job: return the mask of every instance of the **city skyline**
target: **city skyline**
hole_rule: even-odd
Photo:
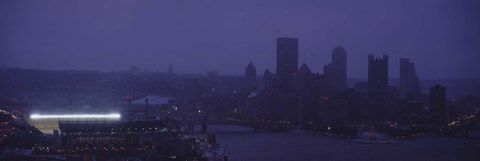
[[[388,54],[392,62],[389,66],[389,77],[398,77],[399,71],[398,58],[409,58],[416,63],[418,77],[424,79],[467,78],[478,78],[480,71],[472,70],[480,67],[475,61],[479,59],[480,48],[474,42],[479,42],[478,17],[475,13],[476,2],[468,1],[459,2],[446,0],[442,1],[408,2],[389,2],[377,1],[359,2],[335,1],[294,3],[265,1],[261,2],[213,3],[194,2],[193,5],[180,2],[152,2],[148,1],[111,3],[111,1],[69,2],[54,3],[50,1],[40,4],[21,3],[22,1],[2,1],[2,14],[0,18],[1,32],[0,65],[35,69],[58,70],[97,70],[106,72],[128,70],[132,65],[144,70],[165,72],[170,64],[175,65],[175,72],[181,74],[192,74],[215,70],[223,74],[242,75],[245,62],[252,61],[261,72],[267,68],[274,72],[275,62],[275,39],[279,37],[294,37],[299,39],[299,64],[307,63],[314,73],[322,73],[322,67],[330,62],[331,50],[338,46],[344,47],[349,53],[347,71],[347,78],[367,78],[367,54]],[[435,6],[425,10],[426,6]],[[207,13],[204,8],[210,9]],[[59,14],[68,11],[68,14]]]
[[[81,161],[133,160],[144,161],[244,161],[337,160],[423,160],[448,161],[455,160],[476,161],[480,156],[480,69],[480,25],[480,0],[433,0],[411,1],[387,0],[295,0],[190,1],[120,0],[0,0],[0,160],[58,160]]]

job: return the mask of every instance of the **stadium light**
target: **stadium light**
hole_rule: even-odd
[[[30,117],[32,119],[71,119],[71,118],[75,119],[79,118],[92,119],[98,118],[99,119],[103,118],[106,119],[117,119],[121,118],[121,115],[118,113],[113,113],[109,114],[55,114],[49,115],[35,114],[31,114]]]

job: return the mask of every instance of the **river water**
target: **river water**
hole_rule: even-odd
[[[207,132],[217,134],[217,142],[228,147],[227,154],[229,161],[338,161],[386,161],[384,160],[394,161],[480,161],[480,140],[461,138],[437,137],[421,137],[414,139],[403,140],[397,143],[389,144],[365,144],[350,142],[330,137],[310,134],[294,133],[270,133],[266,132],[258,133],[254,133],[252,129],[247,127],[228,125],[210,125]]]

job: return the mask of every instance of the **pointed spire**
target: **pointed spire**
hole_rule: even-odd
[[[311,71],[306,63],[303,63],[299,69],[299,73],[310,74],[311,72]]]
[[[256,82],[257,80],[256,75],[257,77],[256,73],[256,69],[252,62],[251,60],[245,69],[245,78],[249,85],[250,83],[250,85]]]
[[[269,70],[270,69],[266,69],[264,72],[263,79],[267,78],[271,78],[272,74]]]
[[[249,69],[247,68],[251,68],[255,69],[255,67],[252,62],[253,61],[250,61],[246,68]]]

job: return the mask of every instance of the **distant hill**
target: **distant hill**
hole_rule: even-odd
[[[173,81],[187,80],[191,78],[200,78],[205,79],[219,74],[210,72],[210,76],[200,75],[170,75],[163,73],[142,72],[138,73],[126,72],[114,72],[106,73],[94,71],[52,71],[28,69],[0,67],[0,96],[6,94],[32,92],[39,93],[60,89],[68,91],[86,89],[91,89],[88,91],[109,91],[120,88],[127,88],[134,91],[140,90],[152,92],[159,91],[167,92],[173,90],[169,83]],[[446,87],[447,91],[447,96],[451,98],[468,95],[480,96],[480,78],[471,78],[469,79],[420,79],[420,85],[423,93],[429,93],[429,89],[436,84],[439,84]],[[228,85],[236,88],[243,79],[243,76],[222,75],[222,80],[232,83]],[[359,78],[348,78],[347,83],[348,87],[352,87],[355,82],[367,82],[367,79]],[[398,88],[399,82],[399,78],[389,78],[389,84]]]
[[[426,79],[420,80],[420,85],[423,93],[429,93],[429,91],[430,87],[435,86],[433,85],[439,84],[446,87],[448,97],[453,98],[461,96],[469,95],[473,95],[480,96],[480,78],[469,78],[467,79]],[[367,82],[367,79],[355,78],[349,78],[347,81],[347,86],[352,87],[355,82]],[[399,84],[399,79],[397,78],[389,78],[389,84],[398,88]]]

